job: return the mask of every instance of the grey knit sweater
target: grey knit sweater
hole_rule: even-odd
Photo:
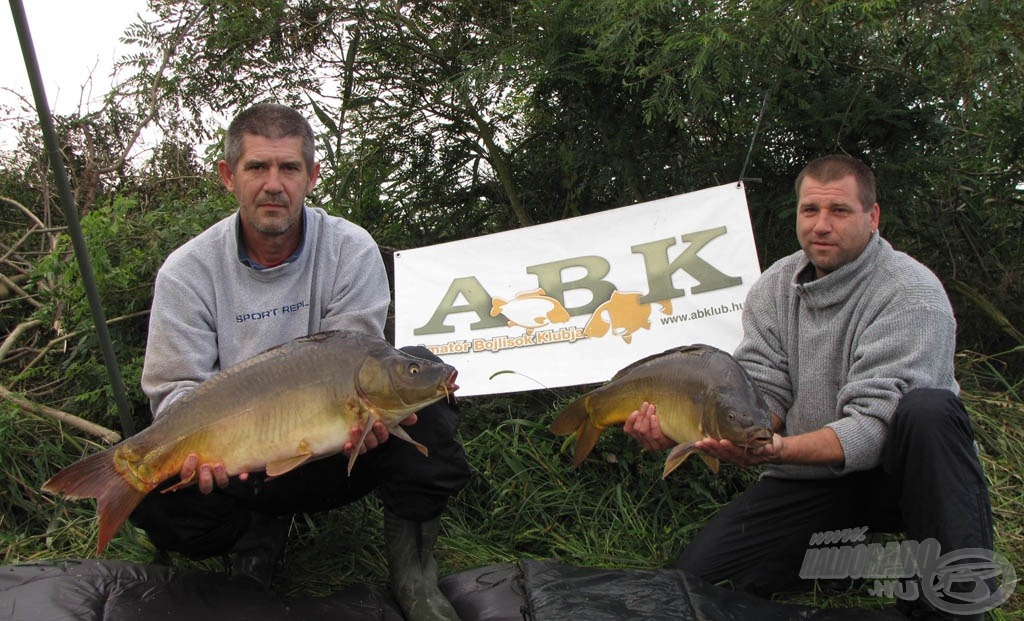
[[[802,250],[773,264],[750,289],[743,311],[744,337],[734,354],[759,386],[772,412],[784,420],[783,435],[797,435],[830,426],[838,437],[846,456],[843,467],[781,465],[767,467],[765,475],[786,478],[826,478],[878,466],[889,422],[901,397],[913,388],[941,388],[960,393],[954,377],[955,317],[942,285],[931,271],[904,253],[895,251],[876,231],[864,252],[853,262],[821,278],[813,280],[813,269]]]
[[[391,298],[383,262],[375,242],[365,230],[344,219],[328,215],[322,208],[306,208],[304,215],[304,236],[299,251],[290,262],[268,269],[256,269],[243,262],[244,249],[240,254],[237,213],[225,218],[174,251],[160,268],[156,279],[141,386],[157,416],[169,403],[218,372],[286,341],[320,331],[344,328],[381,336]]]

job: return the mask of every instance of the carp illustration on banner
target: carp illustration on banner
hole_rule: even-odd
[[[733,183],[690,193],[535,226],[395,253],[395,345],[423,345],[460,369],[460,394],[470,396],[605,382],[630,361],[688,343],[703,342],[726,351],[733,350],[741,337],[741,313],[747,292],[761,273],[742,184]]]

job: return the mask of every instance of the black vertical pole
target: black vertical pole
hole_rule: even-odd
[[[100,345],[117,404],[124,437],[133,435],[135,431],[121,375],[113,349],[95,279],[67,175],[62,158],[52,117],[50,113],[26,16],[21,0],[10,0],[10,4],[43,133],[45,146],[60,194],[62,206],[87,296]]]
[[[757,135],[762,123],[770,92],[766,89],[763,99],[761,108],[753,133],[746,157],[742,166],[737,185],[737,189],[745,180],[749,180],[745,177],[746,172],[756,141]],[[748,179],[755,180],[760,181],[760,179]]]

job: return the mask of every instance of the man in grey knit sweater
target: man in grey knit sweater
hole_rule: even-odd
[[[141,385],[157,418],[167,405],[220,371],[294,338],[334,329],[356,330],[382,338],[390,297],[386,271],[378,248],[364,228],[303,203],[318,177],[312,128],[302,115],[285,105],[259,104],[241,112],[228,127],[224,158],[217,166],[224,185],[237,199],[240,209],[174,251],[159,270],[156,281]],[[406,432],[429,449],[429,460],[406,442],[388,442],[388,429],[380,422],[375,423],[352,473],[346,477],[346,461],[362,432],[354,428],[342,454],[311,462],[270,481],[260,472],[228,479],[222,464],[198,463],[197,455],[187,457],[180,478],[198,477],[198,484],[166,495],[157,490],[147,496],[131,517],[160,550],[178,552],[197,558],[230,553],[234,571],[268,587],[284,549],[292,514],[327,510],[348,503],[376,489],[384,504],[386,552],[395,596],[409,619],[458,619],[437,586],[437,568],[433,555],[441,513],[450,497],[468,482],[469,466],[455,434],[458,418],[454,401],[441,401],[408,418]],[[437,359],[424,348],[404,348],[413,355]]]
[[[991,512],[986,483],[973,443],[973,433],[954,378],[955,317],[939,279],[917,261],[891,247],[878,233],[880,208],[876,200],[874,175],[861,161],[845,156],[828,156],[811,162],[796,179],[798,237],[802,250],[771,265],[750,290],[743,311],[743,337],[734,354],[764,395],[775,431],[772,444],[752,451],[709,438],[696,444],[704,452],[742,466],[766,465],[758,482],[720,511],[683,551],[676,566],[715,582],[728,581],[735,587],[764,595],[812,584],[801,577],[802,562],[815,534],[867,527],[870,531],[903,532],[913,541],[937,540],[943,553],[964,549],[992,550]],[[645,403],[627,419],[624,430],[649,450],[663,450],[674,444],[659,431],[655,404]]]

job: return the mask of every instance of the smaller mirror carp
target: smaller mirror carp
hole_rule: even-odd
[[[772,437],[766,405],[747,374],[730,354],[708,345],[696,344],[671,349],[639,360],[622,369],[606,384],[576,399],[557,415],[550,428],[555,435],[575,434],[574,465],[578,467],[592,450],[605,427],[624,424],[628,416],[645,401],[655,405],[662,432],[677,443],[666,459],[663,477],[668,475],[696,451],[692,444],[706,437],[729,440],[738,446],[753,448],[770,442]],[[711,470],[717,473],[720,465],[717,458],[699,453]]]

